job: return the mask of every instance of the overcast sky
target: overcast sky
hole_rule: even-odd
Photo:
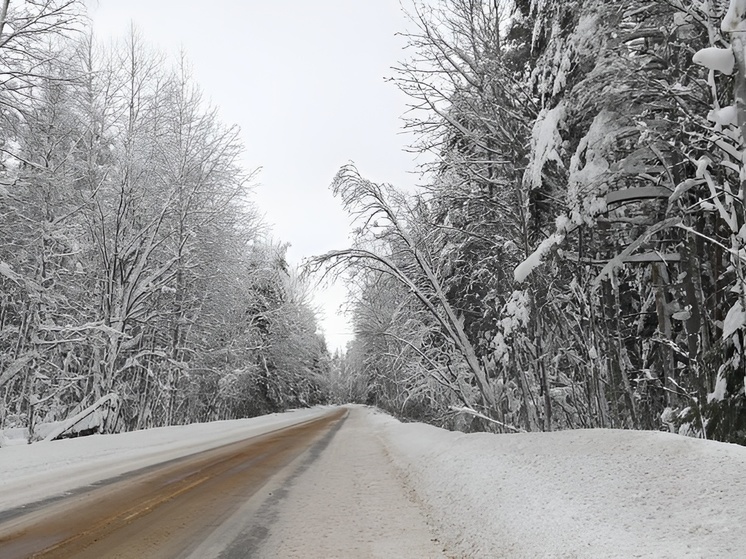
[[[175,55],[182,47],[192,64],[196,81],[219,109],[224,122],[241,126],[248,169],[260,167],[254,198],[279,239],[291,244],[289,259],[294,266],[305,257],[348,246],[349,220],[327,188],[340,166],[354,161],[363,176],[378,182],[387,182],[409,189],[416,181],[416,161],[404,149],[410,140],[402,134],[402,116],[406,110],[406,97],[384,79],[393,75],[392,67],[403,58],[403,39],[395,35],[407,26],[398,0],[191,0],[88,0],[97,36],[124,36],[132,21],[151,46]],[[330,350],[343,347],[350,336],[350,325],[338,314],[344,291],[340,285],[317,293],[316,303],[323,308],[322,324]]]

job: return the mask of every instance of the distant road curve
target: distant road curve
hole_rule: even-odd
[[[310,449],[312,458],[327,444],[347,416],[347,409],[333,409],[323,416],[242,441],[147,468],[61,499],[57,498],[5,513],[0,518],[0,555],[3,559],[38,558],[65,558],[88,559],[117,558],[126,559],[227,556],[222,550],[240,539],[242,556],[249,557],[253,540],[260,541],[266,528],[260,525],[252,526],[252,518],[299,466],[299,458]]]

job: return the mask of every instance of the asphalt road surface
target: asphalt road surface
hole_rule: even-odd
[[[323,416],[242,441],[134,472],[63,496],[0,514],[0,559],[35,558],[103,559],[184,558],[196,559],[285,558],[442,557],[441,549],[427,526],[423,513],[406,493],[378,440],[365,429],[362,411],[342,409],[332,410]]]

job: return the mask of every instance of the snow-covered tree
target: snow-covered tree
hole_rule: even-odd
[[[250,415],[325,401],[328,358],[310,306],[289,278],[282,248],[271,242],[247,194],[253,175],[240,167],[242,148],[236,127],[225,126],[191,79],[184,57],[171,66],[167,57],[146,49],[136,30],[115,47],[99,46],[73,18],[76,2],[16,2],[0,4],[0,55],[8,48],[5,70],[13,74],[0,88],[0,297],[0,425],[33,427],[45,423],[36,438],[84,432],[105,431]]]

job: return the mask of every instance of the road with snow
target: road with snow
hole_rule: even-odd
[[[140,469],[0,513],[0,558],[11,559],[28,557],[96,559],[103,558],[191,557],[195,559],[261,557],[438,557],[442,555],[417,506],[409,500],[381,446],[362,425],[362,410],[335,409],[311,418],[300,417],[296,424],[240,441]]]
[[[317,408],[255,418],[15,446],[0,432],[0,558],[26,557],[39,551],[38,557],[113,558],[250,558],[266,559],[473,558],[548,559],[708,558],[739,559],[746,556],[746,448],[655,431],[584,430],[503,435],[456,433],[417,423],[404,424],[372,408],[349,406],[341,408]]]

